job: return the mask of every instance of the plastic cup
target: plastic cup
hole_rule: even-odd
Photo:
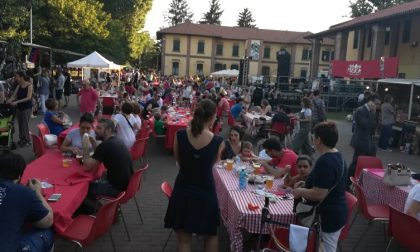
[[[230,159],[227,159],[226,162],[227,163],[226,167],[228,171],[230,171],[234,168],[233,167],[234,160]]]
[[[254,169],[254,175],[258,175],[260,174],[260,170],[261,164],[259,163],[253,163],[252,165]]]
[[[274,176],[265,176],[265,185],[267,190],[271,190],[273,188],[273,184]]]
[[[72,162],[72,160],[68,158],[64,158],[63,161],[63,167],[66,168],[70,167],[70,166]]]

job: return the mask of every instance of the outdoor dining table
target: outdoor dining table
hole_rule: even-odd
[[[272,118],[272,117],[256,113],[246,112],[243,117],[245,125],[246,125],[248,130],[251,135],[255,135],[260,127],[264,126],[265,125],[271,124]]]
[[[172,150],[176,133],[178,130],[187,128],[187,127],[189,123],[192,119],[192,115],[190,113],[190,109],[188,108],[183,108],[179,107],[175,109],[173,113],[168,113],[168,117],[165,125],[166,129],[166,133],[165,141],[164,145],[167,150]]]
[[[375,204],[379,204],[390,205],[401,211],[404,211],[405,202],[408,196],[410,190],[412,186],[389,186],[384,183],[383,179],[385,171],[381,168],[367,168],[362,171],[359,182],[366,196],[368,203]]]
[[[229,171],[223,166],[216,164],[213,169],[213,173],[221,216],[231,240],[231,251],[243,251],[243,231],[250,233],[256,234],[260,233],[261,212],[265,199],[264,197],[255,193],[256,189],[255,185],[248,184],[246,190],[239,190],[238,183],[239,178],[234,171]],[[270,216],[272,220],[285,224],[296,223],[296,218],[293,212],[293,197],[290,194],[288,199],[283,200],[279,198],[276,202],[269,205]],[[283,183],[282,179],[275,179],[273,182],[272,192],[277,191]],[[259,208],[255,210],[248,209],[248,202],[258,206]],[[265,235],[270,232],[267,224],[262,231]],[[243,162],[241,165],[245,165]]]
[[[85,171],[82,164],[75,159],[73,159],[69,167],[63,167],[63,154],[57,150],[50,150],[40,157],[28,164],[21,179],[21,184],[27,184],[28,180],[34,178],[39,179],[41,182],[48,183],[53,186],[49,188],[43,188],[43,194],[46,200],[54,193],[59,193],[63,196],[58,201],[49,203],[53,211],[54,219],[54,229],[59,234],[65,231],[65,229],[72,223],[72,216],[74,213],[82,203],[88,192],[89,182],[97,178],[99,178],[104,169],[102,165],[94,173]]]

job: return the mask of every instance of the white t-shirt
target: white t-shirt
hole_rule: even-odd
[[[312,116],[312,110],[308,108],[302,108],[301,113],[303,113],[305,118],[308,118]]]
[[[189,99],[191,98],[192,86],[188,86],[183,90],[183,94],[182,96],[183,98],[187,98]]]
[[[408,213],[407,212],[409,208],[413,202],[413,201],[420,202],[420,183],[419,183],[413,187],[410,191],[408,197],[407,197],[404,209],[404,213]],[[417,214],[417,218],[420,222],[420,212],[418,212]]]
[[[137,115],[133,115],[134,119],[135,119],[135,123],[133,124],[137,124],[138,128],[138,130],[134,130],[136,136],[139,130],[140,130],[142,125],[140,117]]]
[[[127,147],[129,150],[131,148],[135,141],[135,135],[134,131],[130,126],[123,114],[117,114],[112,117],[112,118],[116,123],[117,124],[116,128],[117,132],[116,136],[124,142],[124,143]],[[131,113],[127,119],[130,121],[131,125],[135,125],[136,121],[133,115]]]

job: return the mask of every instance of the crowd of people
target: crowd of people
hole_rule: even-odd
[[[338,238],[346,220],[348,211],[345,196],[349,183],[349,177],[354,175],[357,158],[362,155],[376,156],[375,127],[375,112],[380,109],[382,129],[379,140],[379,147],[387,151],[392,126],[395,122],[395,111],[392,105],[392,97],[386,96],[382,104],[379,96],[375,94],[366,95],[354,114],[354,131],[351,141],[354,153],[349,169],[343,156],[336,147],[338,140],[338,130],[336,124],[327,120],[325,103],[317,89],[302,98],[300,112],[294,115],[288,106],[270,104],[266,98],[254,94],[253,90],[222,85],[215,79],[200,83],[194,78],[185,79],[161,78],[156,86],[154,77],[142,75],[136,72],[128,78],[128,83],[119,86],[111,83],[91,84],[89,80],[83,80],[77,97],[80,113],[79,126],[68,133],[60,147],[61,151],[82,157],[84,167],[88,171],[96,171],[103,162],[107,172],[100,180],[91,181],[86,204],[95,200],[97,195],[102,195],[115,197],[125,190],[133,173],[130,150],[145,125],[144,120],[154,117],[153,129],[161,135],[165,133],[168,107],[176,105],[192,108],[193,117],[187,128],[176,133],[173,149],[179,170],[165,216],[165,227],[174,229],[178,238],[178,251],[190,251],[192,234],[203,235],[205,251],[218,251],[217,230],[220,223],[220,215],[212,168],[217,161],[238,158],[244,162],[260,162],[265,173],[284,180],[284,188],[289,188],[296,199],[302,198],[320,205],[322,251],[336,251]],[[0,213],[7,213],[10,209],[19,208],[11,195],[28,198],[34,203],[12,223],[6,215],[0,214],[0,223],[7,223],[14,232],[0,237],[14,241],[13,246],[25,246],[26,236],[21,236],[20,228],[23,221],[28,219],[51,236],[52,214],[51,209],[39,192],[39,181],[31,180],[28,188],[17,184],[25,166],[20,155],[7,153],[0,156],[0,181],[0,190],[7,190],[8,198],[0,198]],[[65,128],[65,121],[60,113],[69,103],[70,92],[65,71],[57,70],[57,76],[53,97],[50,91],[51,80],[47,70],[43,70],[37,88],[41,102],[40,106],[51,134],[59,135]],[[15,77],[17,85],[12,95],[5,102],[15,107],[19,130],[19,146],[30,145],[29,120],[33,110],[32,96],[34,92],[31,80],[24,72],[18,72]],[[279,137],[268,137],[261,146],[262,150],[258,152],[252,141],[244,141],[246,133],[241,125],[244,121],[243,114],[250,111],[272,118],[272,127],[277,124],[286,125],[287,133]],[[410,193],[405,212],[420,219],[420,186],[416,186]],[[213,129],[216,123],[225,121],[226,115],[232,115],[236,124],[228,130],[227,138],[223,139]],[[100,98],[103,93],[116,96],[110,110]],[[289,143],[284,139],[291,135],[293,139]],[[314,151],[320,155],[314,160]],[[51,243],[46,242],[43,246],[50,247]],[[34,235],[33,230],[24,234]],[[235,104],[231,106],[229,100],[234,100]],[[4,210],[4,204],[12,206]],[[5,234],[4,229],[0,227],[0,233]],[[60,102],[64,94],[64,105]],[[296,127],[295,134],[291,134]]]

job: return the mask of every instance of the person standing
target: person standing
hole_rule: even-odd
[[[98,92],[90,85],[90,81],[88,80],[83,80],[82,83],[81,87],[82,87],[78,95],[79,97],[80,104],[79,105],[81,115],[87,113],[91,114],[94,118],[94,116],[96,109],[96,105],[98,104],[99,98]]]
[[[377,149],[373,139],[374,139],[375,123],[375,111],[381,104],[380,97],[376,94],[372,94],[367,98],[367,102],[363,105],[357,108],[354,114],[354,131],[352,136],[350,145],[353,147],[354,151],[353,155],[352,162],[349,167],[348,174],[349,178],[355,174],[355,169],[358,157],[361,156],[376,156]],[[349,186],[352,181],[348,180]]]
[[[314,128],[316,124],[326,121],[327,117],[326,119],[325,103],[324,100],[320,97],[320,93],[319,90],[314,90],[312,93],[311,97],[312,101],[312,128]]]
[[[16,109],[16,116],[19,128],[19,138],[18,145],[22,147],[25,146],[30,146],[31,144],[29,132],[29,120],[31,116],[32,112],[32,103],[33,85],[27,81],[25,81],[26,75],[23,71],[18,71],[15,75],[15,80],[18,84],[11,98],[6,102],[17,108]]]
[[[295,152],[299,154],[299,153],[311,156],[313,153],[309,139],[309,135],[311,131],[312,112],[311,107],[311,101],[308,97],[304,97],[301,102],[302,109],[300,112],[299,122],[300,124],[299,130],[295,137],[294,137],[292,145]]]
[[[193,233],[204,236],[204,251],[218,251],[217,229],[220,224],[220,216],[217,196],[212,171],[214,163],[219,160],[223,147],[223,139],[219,136],[215,135],[209,130],[216,118],[216,104],[206,99],[199,102],[195,110],[190,126],[186,129],[177,132],[174,143],[174,154],[180,168],[176,179],[171,198],[170,197],[165,219],[165,228],[173,228],[178,236],[178,252],[191,251],[191,242]]]
[[[46,100],[48,99],[50,91],[50,79],[48,75],[48,71],[47,69],[43,69],[39,81],[38,92],[40,97],[41,107],[42,112],[45,114],[47,110],[46,107]]]
[[[388,151],[393,151],[387,147],[389,147],[389,141],[392,136],[392,127],[395,123],[395,110],[392,104],[394,98],[390,95],[386,95],[384,99],[384,103],[381,106],[382,127],[379,140],[379,147],[381,150]]]
[[[343,156],[335,147],[338,140],[338,133],[337,126],[332,122],[323,122],[314,127],[314,144],[315,148],[320,155],[307,179],[305,183],[305,188],[297,188],[292,191],[295,198],[303,198],[308,201],[316,203],[320,201],[319,211],[321,222],[321,231],[320,236],[324,252],[335,252],[337,247],[339,237],[342,229],[346,222],[348,210],[345,196],[346,188],[346,164]]]
[[[57,100],[58,104],[58,108],[60,111],[62,107],[61,102],[61,101],[63,97],[63,93],[65,82],[65,77],[63,74],[62,69],[57,69],[57,77],[58,75],[56,82],[57,83],[55,89],[55,99]]]
[[[65,77],[64,88],[64,93],[65,103],[63,107],[67,107],[68,106],[71,94],[71,76],[67,67],[66,69],[65,67],[63,75]]]

